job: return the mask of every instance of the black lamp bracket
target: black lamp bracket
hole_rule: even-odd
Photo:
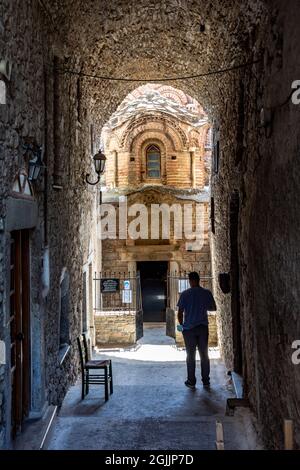
[[[100,181],[100,175],[98,175],[98,177],[96,181],[94,182],[90,181],[89,178],[90,174],[87,174],[85,178],[86,183],[90,185],[95,185],[99,183]]]

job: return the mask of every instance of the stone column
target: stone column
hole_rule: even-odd
[[[192,188],[195,188],[196,186],[196,178],[195,161],[195,151],[193,150],[194,151],[190,151],[191,165],[191,184]]]

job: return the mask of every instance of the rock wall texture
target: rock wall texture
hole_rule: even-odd
[[[40,13],[34,10],[29,2],[13,2],[3,1],[1,7],[3,18],[4,31],[0,38],[1,57],[9,58],[13,63],[13,69],[11,81],[7,85],[7,104],[0,107],[0,143],[1,147],[0,154],[1,177],[0,194],[1,231],[0,235],[1,257],[1,275],[0,336],[6,346],[6,365],[1,367],[0,404],[1,409],[0,436],[0,447],[6,444],[10,437],[10,357],[8,353],[10,349],[9,312],[9,278],[7,270],[9,263],[9,234],[5,231],[7,213],[6,208],[7,199],[10,194],[15,177],[22,163],[22,137],[33,135],[40,144],[44,139],[43,127],[44,123],[43,61],[47,56],[46,50],[43,46],[43,42],[47,43],[47,34],[44,21]],[[37,233],[32,242],[32,250],[33,270],[41,258],[41,233]],[[41,211],[43,210],[42,197],[38,187],[36,197],[41,203]],[[33,305],[39,301],[34,292],[32,299]],[[32,28],[34,22],[36,27]],[[39,87],[35,84],[39,82]]]
[[[225,114],[219,115],[216,124],[220,133],[220,157],[219,172],[212,177],[212,191],[215,201],[215,218],[216,232],[212,239],[213,272],[216,277],[219,272],[231,271],[232,277],[236,277],[232,269],[230,229],[230,202],[234,192],[239,195],[238,239],[238,253],[241,320],[241,336],[245,390],[264,430],[265,444],[271,448],[283,448],[283,421],[286,417],[295,421],[296,442],[299,447],[299,435],[300,415],[296,397],[299,396],[299,368],[291,362],[292,342],[300,335],[298,310],[299,296],[299,271],[296,266],[299,255],[299,212],[298,208],[299,192],[299,138],[294,124],[299,120],[300,109],[289,100],[292,82],[296,79],[299,62],[296,57],[299,52],[299,34],[294,16],[294,2],[270,2],[269,25],[255,35],[255,48],[261,51],[263,60],[251,69],[239,74],[230,96],[236,96],[236,100],[227,100]],[[219,320],[221,343],[228,368],[233,368],[235,359],[233,339],[235,318],[230,315],[234,302],[231,295],[223,295],[216,282],[215,288],[220,314]]]
[[[0,106],[0,170],[1,176],[0,199],[0,339],[6,343],[6,364],[0,366],[0,447],[10,446],[11,404],[10,357],[9,299],[10,229],[7,222],[14,219],[14,214],[9,213],[8,199],[11,193],[14,180],[20,168],[27,168],[23,150],[24,137],[33,137],[44,149],[44,160],[46,167],[44,174],[33,186],[38,210],[38,222],[30,232],[31,274],[30,306],[31,310],[31,348],[32,353],[31,370],[31,412],[32,416],[42,415],[46,403],[60,404],[68,385],[75,380],[78,366],[76,346],[76,337],[81,330],[82,302],[82,271],[95,249],[96,229],[92,230],[95,192],[88,189],[83,182],[82,175],[91,170],[90,139],[90,130],[84,95],[80,96],[80,110],[83,122],[79,124],[78,107],[78,86],[76,77],[62,78],[53,73],[53,62],[75,66],[77,60],[63,55],[49,19],[38,1],[12,2],[3,0],[1,7],[3,32],[0,37],[0,55],[10,60],[13,65],[11,80],[7,84],[7,104]],[[60,279],[64,268],[70,275],[70,288],[68,312],[70,349],[63,364],[60,364]],[[45,286],[43,279],[43,257],[46,246],[50,254],[50,287]]]
[[[115,312],[111,313],[107,312],[99,312],[95,314],[96,341],[96,345],[99,346],[110,345],[108,346],[132,345],[136,343],[136,314],[127,312]]]
[[[212,181],[215,210],[215,235],[211,235],[215,279],[219,272],[231,271],[232,295],[221,293],[218,284],[214,286],[218,304],[218,322],[223,354],[229,369],[236,363],[238,324],[231,314],[237,311],[239,287],[243,373],[250,402],[263,428],[266,446],[279,449],[283,445],[282,424],[284,418],[294,419],[296,431],[296,445],[300,446],[300,412],[297,398],[300,392],[300,371],[291,361],[291,343],[300,336],[298,307],[299,300],[299,137],[296,131],[300,110],[289,98],[292,81],[299,79],[299,39],[297,6],[293,0],[246,0],[242,2],[219,0],[213,2],[188,0],[136,1],[114,0],[95,5],[94,1],[68,0],[13,2],[3,0],[4,32],[1,37],[1,52],[14,62],[13,78],[8,87],[8,104],[2,108],[0,133],[1,159],[0,251],[2,256],[0,278],[0,332],[8,347],[7,310],[7,272],[9,235],[5,230],[7,198],[22,157],[20,137],[32,133],[40,143],[47,141],[47,231],[50,254],[50,291],[45,299],[41,298],[37,279],[32,294],[33,309],[37,318],[44,319],[46,370],[44,374],[48,401],[59,403],[69,382],[75,379],[76,365],[73,346],[63,366],[59,365],[58,334],[59,282],[63,268],[67,268],[70,278],[70,321],[72,342],[80,329],[82,279],[81,271],[94,249],[89,234],[94,233],[92,220],[94,193],[82,184],[81,172],[90,168],[91,124],[95,136],[100,136],[102,127],[125,97],[138,86],[137,82],[110,81],[75,75],[81,71],[89,75],[131,77],[145,79],[185,76],[255,61],[253,65],[222,74],[167,83],[179,88],[202,104],[219,131],[219,169]],[[36,188],[40,221],[32,237],[33,270],[40,280],[42,251],[45,243],[42,221],[44,217],[43,186]],[[0,370],[5,383],[4,392],[0,381],[1,425],[0,436],[3,444],[3,422],[9,428],[9,363]],[[44,100],[44,64],[51,64],[46,75],[47,92]],[[61,73],[52,73],[54,55]],[[47,132],[44,132],[45,111],[43,103],[47,103]],[[53,189],[53,184],[63,186],[63,190]],[[66,68],[76,73],[62,73]],[[48,11],[41,8],[42,2]]]

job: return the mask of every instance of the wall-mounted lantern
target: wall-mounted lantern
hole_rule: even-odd
[[[46,167],[44,166],[42,158],[42,147],[38,145],[32,137],[24,138],[23,148],[25,149],[24,158],[28,165],[28,179],[33,182],[36,182],[38,179],[42,168]]]
[[[87,174],[85,179],[87,184],[92,185],[96,185],[100,180],[101,176],[104,172],[105,169],[106,157],[102,151],[101,152],[101,148],[94,156],[93,159],[95,171],[98,176],[97,180],[94,182],[90,181],[89,178],[90,174]]]
[[[39,149],[38,153],[34,156],[34,158],[29,161],[28,176],[29,180],[34,182],[38,180],[40,173],[41,169],[45,167],[44,166],[42,160],[42,149]]]

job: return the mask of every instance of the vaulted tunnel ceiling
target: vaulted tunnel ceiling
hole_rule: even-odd
[[[86,74],[115,77],[142,79],[149,81],[153,79],[195,75],[233,66],[256,60],[261,53],[259,40],[267,20],[267,5],[261,0],[247,0],[240,2],[229,0],[162,0],[158,2],[145,0],[138,1],[102,0],[98,1],[68,0],[44,1],[55,25],[55,35],[64,45],[62,55],[76,57],[75,69]],[[182,90],[198,100],[209,113],[215,114],[214,109],[227,98],[229,82],[239,81],[244,68],[223,74],[202,78],[165,82]],[[103,125],[128,93],[136,88],[141,82],[106,81],[85,77],[84,82],[88,89],[91,99],[91,107],[103,110],[100,119]],[[201,25],[206,29],[202,32]]]

